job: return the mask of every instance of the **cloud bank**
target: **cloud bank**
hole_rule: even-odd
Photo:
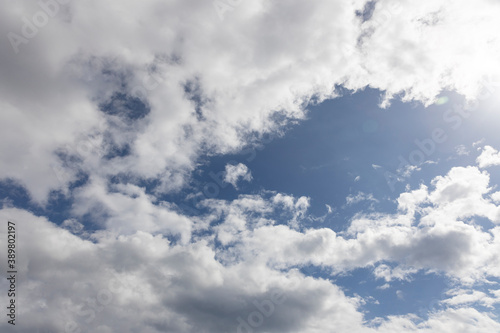
[[[87,174],[103,178],[124,174],[141,179],[159,179],[158,192],[172,191],[184,186],[200,155],[229,153],[255,143],[265,134],[279,132],[284,124],[305,118],[308,104],[339,96],[341,87],[355,91],[368,87],[382,90],[381,105],[388,105],[393,97],[432,103],[443,89],[455,91],[471,99],[480,97],[498,74],[499,43],[497,39],[499,4],[493,1],[406,1],[382,0],[374,2],[359,1],[271,2],[262,0],[233,2],[220,19],[220,10],[210,1],[134,1],[88,2],[84,5],[76,1],[44,0],[39,2],[2,0],[1,29],[5,38],[0,54],[2,73],[0,81],[1,131],[6,138],[17,138],[1,143],[0,178],[13,178],[27,188],[35,201],[43,203],[51,190],[64,190]]]
[[[305,119],[310,105],[369,87],[380,90],[380,106],[387,107],[394,98],[431,105],[443,90],[455,91],[473,102],[488,93],[498,77],[500,3],[493,1],[361,1],[184,1],[121,1],[1,0],[0,27],[3,38],[0,53],[0,181],[26,188],[34,205],[45,206],[56,193],[71,201],[71,218],[58,225],[44,216],[3,203],[0,218],[17,222],[19,233],[22,318],[16,332],[50,331],[63,332],[319,332],[496,332],[500,325],[492,312],[476,310],[477,304],[490,308],[499,302],[498,290],[478,291],[476,286],[500,279],[500,196],[493,189],[488,168],[498,165],[498,151],[486,145],[475,165],[454,168],[417,189],[405,191],[397,200],[397,211],[360,213],[353,216],[346,231],[310,227],[310,198],[268,191],[242,195],[233,200],[209,199],[199,202],[200,215],[188,216],[162,197],[186,187],[201,158],[237,152],[246,147],[258,145],[266,135],[281,135],[287,126]],[[383,287],[397,280],[409,279],[418,272],[445,276],[456,283],[439,311],[430,311],[425,319],[412,314],[366,320],[362,308],[370,300],[348,293],[329,279],[311,277],[302,271],[309,266],[324,268],[333,276],[368,268]],[[251,180],[249,168],[242,164],[226,168],[226,181],[236,187],[241,179]],[[347,204],[380,199],[362,193],[347,199]],[[81,223],[89,218],[99,230],[92,230]],[[7,238],[2,228],[1,243]],[[2,331],[11,329],[1,322]]]
[[[192,218],[179,216],[168,207],[159,207],[146,224],[133,226],[138,230],[127,234],[114,226],[113,213],[106,229],[84,234],[75,221],[69,221],[60,227],[41,217],[20,209],[4,207],[0,212],[0,218],[15,221],[19,227],[19,254],[24,288],[30,291],[21,294],[19,303],[25,306],[24,319],[19,326],[19,333],[42,329],[67,332],[97,331],[186,332],[251,332],[261,330],[272,332],[325,332],[333,330],[344,332],[492,332],[500,329],[500,325],[492,314],[478,311],[473,305],[492,307],[500,301],[494,280],[500,278],[500,207],[495,204],[488,173],[475,166],[452,168],[446,175],[436,177],[429,185],[399,195],[397,212],[389,213],[372,212],[355,214],[344,232],[336,233],[329,228],[316,229],[309,227],[308,199],[270,192],[254,195],[243,195],[232,201],[208,199],[199,204],[208,208],[206,215]],[[308,277],[299,268],[311,265],[328,269],[333,276],[362,268],[370,269],[383,290],[384,283],[411,278],[416,273],[443,274],[455,282],[447,297],[441,301],[442,308],[423,319],[411,314],[365,320],[361,307],[371,300],[349,295],[329,279]],[[128,212],[122,212],[119,226],[125,225],[129,214],[131,221],[140,219],[151,199],[136,189],[123,189],[101,203],[110,211],[118,202],[120,207],[130,207]],[[157,230],[176,229],[168,224],[193,226],[177,232],[186,234],[178,241],[173,241]],[[475,289],[485,282],[491,286],[489,292]],[[487,218],[489,225],[479,225],[477,218]]]

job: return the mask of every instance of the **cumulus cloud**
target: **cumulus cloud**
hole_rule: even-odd
[[[75,203],[72,210],[73,214],[78,217],[90,216],[96,225],[111,232],[121,234],[132,234],[139,230],[154,233],[158,233],[178,237],[184,243],[189,242],[192,230],[196,228],[195,222],[183,215],[177,214],[175,206],[167,202],[158,200],[155,196],[148,195],[143,188],[130,184],[118,184],[109,187],[103,182],[99,180],[92,181],[75,191],[74,196]]]
[[[252,195],[241,195],[235,200],[206,199],[199,204],[208,209],[205,216],[187,218],[175,212],[175,206],[158,203],[137,186],[117,185],[108,193],[100,183],[90,182],[76,196],[83,211],[98,211],[81,205],[88,201],[94,208],[98,202],[107,219],[106,229],[90,231],[74,219],[65,221],[60,226],[24,210],[6,207],[0,210],[0,219],[17,222],[19,236],[19,269],[25,275],[19,287],[30,292],[20,294],[20,302],[31,319],[20,322],[19,331],[28,332],[35,328],[59,331],[85,329],[96,331],[195,332],[242,331],[257,328],[271,332],[325,332],[334,329],[356,332],[388,332],[412,330],[416,332],[452,332],[462,329],[484,332],[496,331],[500,326],[488,313],[478,312],[473,305],[492,307],[498,303],[499,293],[492,284],[487,292],[470,288],[482,281],[500,277],[500,228],[496,226],[499,208],[491,199],[489,174],[473,166],[452,168],[446,175],[437,177],[428,185],[400,194],[397,213],[355,214],[347,231],[338,233],[328,228],[314,229],[308,227],[309,198],[270,192]],[[414,315],[375,318],[367,325],[361,308],[368,301],[358,296],[348,296],[330,280],[308,277],[296,269],[310,265],[328,268],[332,274],[342,274],[358,268],[373,268],[373,276],[384,281],[409,280],[418,272],[446,274],[462,287],[451,289],[442,303],[448,307],[432,313],[426,321]],[[476,216],[486,217],[491,223],[491,228],[484,229],[474,222]],[[403,298],[405,292],[398,290],[398,297]],[[0,239],[7,239],[2,229]]]
[[[0,218],[15,221],[18,227],[20,252],[18,259],[24,277],[19,286],[30,293],[20,293],[19,303],[24,305],[25,319],[15,329],[21,333],[35,330],[64,331],[90,330],[100,332],[120,330],[124,332],[219,332],[224,331],[245,332],[256,328],[270,332],[325,332],[333,330],[367,333],[386,333],[412,330],[416,332],[455,332],[462,329],[485,333],[498,330],[500,326],[489,314],[480,312],[468,306],[474,301],[487,305],[496,304],[493,296],[457,299],[458,292],[451,292],[447,302],[454,307],[431,313],[427,321],[413,315],[376,318],[367,327],[360,307],[367,302],[358,296],[350,297],[329,280],[307,277],[294,268],[284,269],[291,260],[300,264],[307,260],[302,255],[316,257],[329,246],[327,229],[302,233],[291,230],[287,226],[268,223],[242,227],[241,241],[255,250],[231,247],[215,248],[209,235],[184,245],[173,243],[161,235],[140,231],[127,235],[108,232],[94,232],[87,241],[46,220],[23,210],[8,208],[0,211]],[[248,211],[240,217],[245,221],[252,221],[255,209],[266,216],[268,201],[256,201],[251,198],[242,198],[224,209],[233,209],[233,213]],[[236,261],[226,262],[222,259],[225,251],[236,255]],[[284,247],[286,255],[276,256],[276,251]],[[223,224],[232,223],[232,217],[226,216]],[[352,242],[366,243],[360,237]],[[7,324],[1,323],[1,329],[8,329]],[[428,257],[436,256],[436,252],[430,252]],[[1,235],[5,240],[5,230]]]
[[[20,251],[18,261],[24,277],[18,286],[31,292],[19,294],[27,319],[19,322],[18,332],[28,332],[37,329],[54,330],[131,331],[156,332],[245,332],[254,328],[271,332],[325,332],[335,330],[365,333],[387,333],[396,331],[433,332],[454,332],[462,330],[489,332],[498,330],[500,325],[491,315],[473,309],[475,304],[491,307],[498,303],[498,289],[485,292],[465,288],[450,290],[442,303],[449,307],[430,313],[426,320],[413,315],[393,316],[365,321],[361,306],[368,301],[357,296],[349,297],[329,279],[307,277],[296,268],[311,264],[330,268],[333,274],[376,265],[373,275],[385,281],[408,280],[419,270],[444,273],[466,286],[491,277],[499,277],[500,229],[481,230],[471,218],[478,215],[489,216],[490,205],[485,198],[489,186],[487,174],[474,167],[452,169],[447,175],[435,179],[430,187],[423,187],[400,195],[398,212],[393,214],[374,213],[354,216],[347,232],[338,234],[330,229],[311,229],[307,227],[308,199],[270,192],[259,195],[243,195],[232,201],[209,199],[200,202],[209,209],[200,230],[206,230],[200,234],[187,230],[189,242],[168,238],[169,224],[189,224],[167,210],[161,219],[154,216],[161,213],[150,209],[151,218],[136,217],[147,223],[135,225],[138,231],[126,233],[113,227],[87,233],[85,241],[73,231],[81,232],[78,221],[67,221],[59,227],[46,219],[16,208],[0,209],[0,219],[15,221],[18,227]],[[100,194],[98,187],[88,194],[103,202],[110,216],[117,215],[126,222],[130,213],[114,211],[112,207],[135,207],[136,203],[148,208],[148,197],[138,188],[131,186],[106,195]],[[448,209],[457,202],[463,205],[463,199],[472,203],[451,216]],[[469,196],[458,195],[466,183],[476,185]],[[301,225],[299,231],[292,224]],[[398,298],[405,296],[398,290]],[[2,229],[1,239],[6,239]],[[216,246],[216,240],[224,245]]]
[[[230,184],[237,189],[238,187],[237,185],[239,180],[244,180],[248,182],[252,181],[252,177],[251,172],[246,165],[240,163],[236,165],[227,164],[225,168],[225,172],[224,179],[225,182]]]
[[[207,199],[198,204],[209,212],[189,218],[163,197],[185,186],[201,157],[232,153],[260,143],[266,134],[280,134],[286,125],[306,118],[308,105],[339,96],[344,90],[356,91],[369,87],[381,90],[381,106],[386,108],[394,97],[431,105],[443,89],[457,92],[470,100],[482,98],[499,74],[499,4],[493,1],[426,1],[362,0],[269,2],[262,0],[240,2],[222,15],[211,1],[61,1],[1,0],[0,25],[5,44],[0,49],[0,156],[0,178],[26,188],[35,203],[43,207],[55,190],[72,201],[71,218],[58,225],[41,216],[3,204],[1,220],[14,220],[19,227],[19,270],[23,275],[19,285],[23,316],[16,332],[50,331],[135,332],[227,332],[249,327],[269,332],[414,332],[500,331],[497,320],[469,306],[473,302],[492,306],[495,289],[487,294],[450,294],[449,308],[432,314],[426,321],[413,315],[378,318],[367,324],[363,316],[361,296],[348,296],[330,280],[306,276],[298,269],[310,265],[324,267],[337,274],[360,268],[374,268],[374,276],[387,281],[408,279],[417,271],[445,274],[466,286],[500,276],[500,217],[497,194],[491,194],[489,173],[479,168],[500,164],[497,150],[485,146],[476,166],[454,168],[433,182],[399,196],[397,213],[356,214],[344,232],[308,227],[310,198],[271,192],[240,196],[234,200]],[[226,167],[226,181],[236,187],[239,180],[251,181],[251,173],[244,164]],[[379,200],[361,192],[347,203]],[[491,226],[485,231],[474,218],[487,218]],[[85,229],[82,219],[91,219],[94,230]],[[6,242],[5,229],[0,230],[0,242]],[[6,261],[1,261],[0,268],[6,272]],[[9,329],[3,321],[0,330]]]
[[[465,304],[472,304],[476,303],[489,308],[494,308],[494,304],[500,303],[499,294],[499,290],[490,290],[491,296],[487,293],[475,290],[454,289],[449,291],[448,295],[453,296],[452,297],[443,301],[443,303],[454,306]]]
[[[336,274],[359,267],[368,267],[385,261],[396,264],[378,266],[374,275],[387,281],[395,279],[406,279],[419,270],[445,274],[466,284],[500,276],[496,263],[500,260],[497,249],[499,245],[498,228],[500,207],[489,199],[489,175],[473,166],[452,168],[447,175],[436,177],[432,183],[432,189],[425,186],[400,195],[398,213],[393,214],[373,212],[366,214],[356,214],[345,232],[337,233],[328,228],[316,229],[304,228],[305,212],[289,214],[297,221],[301,222],[302,228],[291,228],[285,224],[277,223],[273,210],[259,210],[265,214],[258,217],[259,224],[253,225],[251,234],[246,231],[247,218],[234,219],[235,212],[227,216],[217,228],[227,238],[230,233],[234,247],[231,255],[237,258],[246,256],[251,253],[256,259],[281,268],[299,265],[314,265],[328,267]],[[287,202],[287,207],[300,211],[293,198],[279,194],[272,200],[276,203]],[[477,216],[490,220],[490,228],[484,229],[474,221]],[[234,221],[240,221],[238,229],[234,228]]]
[[[486,168],[492,166],[500,165],[500,152],[495,149],[492,147],[488,145],[484,147],[480,156],[478,156],[476,161],[481,168]]]
[[[498,75],[499,43],[494,33],[499,24],[495,14],[500,11],[497,3],[485,0],[472,4],[468,1],[422,1],[415,3],[380,0],[365,8],[366,1],[320,1],[305,5],[298,1],[286,4],[261,1],[243,2],[227,11],[222,21],[211,1],[176,1],[166,4],[157,0],[142,1],[140,5],[130,1],[90,2],[85,6],[77,2],[61,2],[50,10],[52,16],[43,21],[44,7],[35,2],[2,0],[1,31],[25,38],[25,43],[7,42],[1,53],[3,73],[0,84],[2,109],[1,130],[6,137],[16,137],[15,142],[0,146],[3,159],[0,169],[0,177],[17,179],[28,188],[34,201],[44,202],[50,190],[64,190],[82,175],[90,173],[104,177],[125,173],[146,179],[159,179],[159,191],[171,191],[183,187],[200,154],[228,153],[255,142],[264,134],[277,131],[289,120],[303,119],[308,103],[336,97],[335,85],[356,91],[368,86],[383,91],[382,105],[387,105],[394,96],[430,104],[443,89],[454,90],[470,99],[481,97],[482,90],[491,84],[483,78]]]

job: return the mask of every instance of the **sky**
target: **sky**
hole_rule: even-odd
[[[285,333],[500,332],[500,138],[498,131],[500,100],[500,2],[492,0],[400,0],[319,0],[315,1],[225,0],[150,0],[140,1],[0,0],[0,210],[1,332],[74,333],[92,332],[197,333]],[[12,284],[8,259],[9,225],[15,225],[15,295],[9,295]],[[7,308],[14,300],[15,318]]]

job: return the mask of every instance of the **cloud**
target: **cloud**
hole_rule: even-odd
[[[462,328],[479,332],[497,331],[500,326],[488,313],[482,313],[470,307],[474,303],[489,305],[496,304],[496,289],[485,295],[475,293],[473,298],[458,298],[463,292],[450,292],[444,303],[454,307],[432,312],[427,320],[412,315],[392,316],[365,323],[361,307],[367,301],[358,296],[349,297],[330,280],[305,276],[294,267],[309,264],[331,267],[332,271],[343,272],[381,262],[392,263],[379,265],[373,274],[387,281],[410,278],[419,269],[441,271],[452,277],[480,281],[482,276],[498,276],[498,227],[485,232],[468,223],[457,221],[443,229],[444,220],[425,226],[401,210],[401,215],[374,214],[353,219],[348,233],[338,235],[330,229],[308,229],[304,199],[269,192],[271,199],[258,195],[242,196],[233,201],[209,199],[202,203],[213,210],[206,215],[218,226],[193,238],[189,243],[172,241],[157,231],[138,231],[127,234],[109,229],[89,233],[87,241],[65,229],[77,223],[69,222],[60,227],[41,217],[20,209],[8,208],[0,210],[0,219],[16,221],[19,235],[19,269],[25,277],[18,287],[29,288],[30,292],[20,294],[19,303],[24,304],[25,320],[19,322],[19,332],[28,332],[34,329],[63,331],[67,328],[107,332],[119,329],[124,332],[139,330],[150,332],[198,332],[245,331],[245,327],[274,332],[325,332],[333,329],[363,333],[386,333],[411,329],[416,332],[454,332]],[[138,188],[121,189],[116,200],[127,194],[144,203],[147,199]],[[302,231],[296,230],[282,221],[284,215],[300,224]],[[442,203],[426,212],[425,207],[417,208],[426,216],[444,207]],[[176,219],[175,215],[165,215],[162,220],[166,226]],[[421,188],[413,203],[424,202],[420,197],[426,188]],[[429,198],[442,189],[440,184],[428,193]],[[222,247],[214,246],[215,237],[225,243]],[[452,169],[448,179],[458,182]],[[108,199],[104,202],[111,208],[113,201]],[[2,229],[1,239],[6,239]],[[224,235],[231,235],[231,242]]]
[[[5,137],[16,137],[15,142],[1,140],[0,153],[5,157],[0,165],[0,177],[18,179],[36,202],[44,203],[51,189],[66,192],[73,182],[88,174],[105,178],[127,173],[134,179],[159,179],[158,192],[169,192],[184,187],[201,155],[235,152],[245,146],[255,144],[264,134],[280,132],[287,122],[304,119],[308,104],[339,96],[336,85],[355,91],[368,86],[383,91],[382,105],[386,107],[394,96],[400,96],[404,101],[417,100],[429,106],[443,89],[456,91],[470,99],[482,97],[484,88],[492,88],[489,79],[499,74],[497,62],[500,48],[494,32],[499,24],[495,18],[500,9],[494,2],[483,0],[477,5],[464,0],[450,3],[442,1],[400,2],[380,0],[366,7],[366,1],[319,1],[307,6],[298,1],[284,4],[261,1],[243,2],[225,12],[223,21],[211,1],[174,1],[167,4],[157,0],[148,0],[138,5],[129,1],[91,2],[84,6],[77,2],[60,2],[47,20],[33,22],[45,15],[41,5],[28,1],[2,1],[6,10],[1,13],[0,30],[26,38],[27,42],[13,47],[9,44],[1,50],[2,68],[7,68],[0,79],[2,116],[0,129]],[[463,44],[471,45],[467,52],[463,52]],[[27,37],[30,25],[36,31]]]
[[[481,154],[476,160],[480,168],[486,168],[492,166],[500,165],[500,154],[497,150],[492,147],[487,145],[483,149]]]
[[[145,189],[131,184],[115,184],[108,187],[106,183],[98,179],[92,179],[85,185],[74,191],[74,205],[72,211],[73,215],[82,218],[88,215],[97,226],[111,232],[126,235],[132,234],[139,230],[154,233],[159,233],[180,238],[181,242],[186,243],[190,240],[192,231],[196,228],[195,222],[186,216],[178,214],[175,206],[167,202],[158,200],[155,196],[147,194]]]
[[[472,146],[475,147],[479,146],[483,144],[484,144],[485,140],[484,138],[481,139],[476,141],[472,143]]]
[[[19,304],[32,304],[23,308],[29,320],[20,321],[19,332],[29,332],[35,328],[48,330],[85,329],[104,332],[119,329],[126,332],[135,330],[185,332],[245,331],[247,327],[274,332],[325,332],[334,328],[362,333],[382,333],[412,329],[416,332],[453,332],[460,328],[481,332],[497,331],[500,325],[487,312],[478,312],[473,305],[491,307],[498,303],[498,290],[480,291],[470,287],[500,276],[500,228],[496,225],[498,208],[490,199],[489,175],[475,166],[452,168],[446,175],[437,177],[427,186],[402,193],[398,200],[398,211],[391,213],[355,214],[346,231],[337,233],[327,228],[313,229],[308,226],[309,198],[270,192],[240,196],[234,200],[206,199],[199,203],[208,210],[205,215],[188,218],[176,212],[174,206],[156,202],[156,198],[135,185],[107,187],[93,180],[76,192],[77,215],[87,211],[97,211],[96,203],[107,217],[106,228],[90,231],[75,220],[67,220],[60,226],[24,210],[13,208],[0,209],[0,219],[17,222],[19,236],[19,269],[26,276],[19,288],[29,288],[30,292],[20,294]],[[444,274],[457,282],[441,302],[449,307],[429,313],[428,320],[412,314],[375,319],[366,324],[362,306],[369,301],[357,296],[349,297],[330,280],[306,276],[297,269],[310,265],[327,268],[333,276],[361,268],[373,268],[373,276],[388,283],[397,280],[410,281],[416,272]],[[490,219],[491,228],[483,229],[474,222],[476,215]]]
[[[227,164],[225,168],[224,182],[229,183],[236,189],[238,188],[237,184],[239,180],[244,180],[248,182],[252,181],[252,177],[251,172],[246,165],[240,163],[236,165]]]
[[[469,150],[467,149],[465,145],[459,145],[455,147],[455,151],[458,156],[466,156],[470,154]]]
[[[412,173],[416,172],[421,171],[421,167],[416,165],[414,165],[406,164],[406,165],[397,170],[397,173],[401,175],[401,176],[405,178],[409,178],[412,174]]]
[[[496,203],[500,203],[500,190],[499,192],[495,192],[491,194],[491,199]]]
[[[484,280],[490,277],[499,277],[500,273],[494,263],[500,260],[497,249],[499,245],[498,228],[500,208],[488,199],[489,186],[489,175],[475,167],[455,167],[445,176],[436,177],[432,182],[432,190],[423,185],[420,189],[401,194],[398,200],[399,206],[398,213],[393,214],[374,212],[367,214],[358,213],[353,218],[347,230],[338,234],[330,229],[291,228],[271,222],[259,225],[250,233],[242,231],[233,235],[232,241],[236,245],[231,255],[241,256],[245,253],[254,253],[257,259],[282,268],[298,265],[313,265],[327,267],[335,273],[340,273],[360,267],[368,267],[385,261],[392,263],[389,271],[382,266],[376,271],[376,275],[387,280],[409,278],[414,273],[421,270],[428,272],[443,273],[466,284]],[[484,217],[490,221],[490,227],[483,230],[475,221],[475,217]],[[218,227],[223,230],[229,219]],[[272,221],[276,218],[271,215],[265,220]],[[290,197],[288,207],[294,207]],[[308,220],[303,218],[301,226]]]
[[[375,277],[380,279],[384,279],[386,282],[390,282],[394,280],[408,280],[411,275],[418,271],[415,269],[409,268],[397,267],[393,269],[387,265],[381,264],[375,268],[374,273]]]
[[[455,306],[466,304],[472,304],[476,303],[489,308],[493,309],[495,304],[500,303],[500,300],[498,296],[498,290],[492,290],[490,291],[492,295],[488,295],[487,293],[475,290],[456,289],[448,291],[448,295],[452,296],[452,297],[443,301],[444,304]]]
[[[85,241],[48,221],[21,210],[9,209],[0,211],[2,217],[17,221],[18,233],[23,235],[18,244],[24,251],[19,253],[18,262],[26,279],[19,283],[19,288],[29,288],[29,293],[20,293],[18,299],[29,316],[15,327],[20,332],[28,332],[35,329],[58,331],[72,330],[113,331],[119,329],[124,332],[139,330],[147,332],[209,332],[236,331],[241,323],[272,332],[299,332],[317,327],[322,330],[330,328],[355,329],[361,325],[362,314],[356,310],[359,304],[358,298],[349,298],[336,286],[325,280],[309,278],[294,270],[284,274],[255,263],[222,266],[210,244],[203,240],[184,246],[174,246],[164,237],[140,231],[127,236],[104,233],[93,234],[92,241]],[[3,322],[0,326],[5,330],[7,324]]]
[[[363,192],[359,192],[355,195],[349,195],[346,199],[346,205],[348,206],[364,201],[378,202],[378,200],[373,197],[373,194],[366,194]]]
[[[478,311],[472,308],[463,308],[459,309],[449,309],[430,314],[429,320],[415,324],[415,317],[411,315],[396,317],[390,317],[391,320],[381,323],[376,332],[431,332],[448,333],[472,330],[475,332],[493,332],[499,329],[498,323],[487,314]],[[470,322],[475,322],[476,324],[471,326]]]
[[[66,229],[70,232],[74,234],[82,234],[84,227],[84,225],[76,220],[77,219],[66,219],[60,226]]]
[[[367,1],[244,1],[220,17],[212,1],[121,1],[51,2],[51,10],[37,2],[1,0],[0,28],[8,44],[0,49],[0,134],[0,178],[23,186],[36,204],[45,205],[55,190],[72,202],[71,218],[57,225],[28,211],[6,207],[0,210],[1,220],[15,220],[19,226],[19,263],[23,278],[19,302],[24,306],[18,332],[87,330],[95,332],[226,332],[248,324],[267,332],[402,332],[500,331],[499,324],[490,315],[471,308],[468,301],[451,296],[453,307],[431,314],[427,321],[410,314],[374,320],[373,326],[365,325],[360,297],[350,297],[329,280],[304,276],[298,268],[310,265],[323,267],[338,275],[357,268],[374,268],[374,275],[387,280],[410,278],[414,271],[445,274],[466,286],[500,276],[500,240],[498,196],[491,193],[489,174],[475,166],[454,168],[424,187],[400,195],[397,212],[354,215],[347,230],[338,233],[329,228],[311,229],[308,223],[309,197],[269,192],[227,200],[206,199],[198,204],[209,212],[193,217],[184,216],[175,205],[161,198],[185,187],[202,156],[223,155],[259,144],[264,136],[280,134],[287,125],[306,118],[308,106],[341,95],[341,91],[357,91],[369,87],[381,90],[381,107],[387,107],[393,98],[432,104],[443,90],[455,91],[470,100],[482,99],[494,88],[499,72],[499,5],[492,1],[436,1],[402,2],[390,0]],[[487,145],[478,159],[479,168],[498,164],[498,152]],[[252,179],[247,166],[236,166],[227,173],[229,183]],[[476,217],[488,218],[489,229],[476,224]],[[82,220],[89,219],[97,230],[82,228]],[[365,194],[352,200],[379,200]],[[286,302],[278,304],[276,293],[286,296]],[[480,294],[483,304],[494,304]],[[144,183],[157,184],[147,191]]]

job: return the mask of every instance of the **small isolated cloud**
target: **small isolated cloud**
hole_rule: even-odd
[[[422,170],[421,169],[419,166],[407,164],[408,165],[406,165],[400,169],[397,170],[397,171],[401,176],[405,178],[409,178],[413,172],[418,171]]]
[[[485,142],[485,139],[483,138],[479,140],[474,142],[472,145],[474,147],[481,145]]]
[[[390,284],[386,283],[385,284],[377,287],[376,289],[382,290],[386,290],[386,289],[390,288]]]
[[[360,176],[356,176],[358,177],[355,177],[354,181],[357,182],[362,178]]]
[[[349,195],[346,199],[346,205],[350,206],[351,205],[364,201],[378,202],[378,200],[374,198],[373,194],[367,194],[363,192],[358,192],[358,194],[354,195]]]
[[[483,150],[481,154],[476,160],[480,168],[487,168],[485,167],[500,165],[500,152],[495,149],[492,147],[488,145],[483,148]]]
[[[244,180],[249,182],[252,180],[252,176],[250,171],[247,166],[241,163],[240,163],[236,165],[227,164],[225,168],[226,173],[225,174],[224,181],[227,183],[232,184],[237,190],[237,184],[240,180]]]
[[[335,208],[327,204],[325,204],[327,211],[324,215],[320,216],[317,216],[309,215],[308,218],[309,219],[314,222],[324,223],[328,216],[334,213],[335,212]]]
[[[437,164],[439,162],[431,160],[426,160],[426,161],[418,165],[408,164],[406,164],[398,169],[397,172],[401,177],[405,178],[409,178],[414,172],[418,172],[422,170],[422,166],[427,165]]]
[[[455,151],[458,156],[465,156],[469,155],[470,152],[469,151],[466,147],[465,145],[460,145],[456,147],[455,146]]]

